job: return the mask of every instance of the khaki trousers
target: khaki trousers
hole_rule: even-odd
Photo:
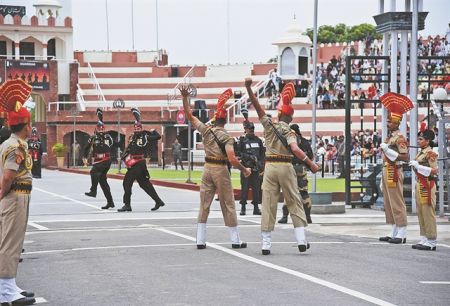
[[[415,196],[416,200],[417,212],[420,228],[420,235],[425,237],[431,240],[436,240],[437,236],[437,229],[435,213],[436,203],[436,184],[431,190],[431,205],[427,204],[420,204],[419,186],[419,182],[416,185],[416,192]]]
[[[23,246],[24,239],[27,226],[30,195],[18,193],[11,191],[6,197],[1,200],[0,205],[1,222],[0,225],[0,278],[12,278],[16,277],[18,264]]]
[[[295,227],[306,227],[307,223],[303,205],[301,205],[297,183],[297,176],[293,166],[291,163],[273,163],[267,162],[265,168],[262,189],[263,190],[262,207],[262,212],[261,231],[273,231],[276,219],[278,201],[281,189],[283,192],[285,203],[288,209]]]
[[[397,169],[398,173],[398,181],[396,187],[390,188],[387,185],[387,168],[383,167],[382,183],[384,202],[384,208],[386,219],[386,224],[395,224],[399,227],[403,227],[407,226],[407,218],[406,207],[403,195],[403,184],[404,176],[402,168]]]
[[[235,202],[230,175],[227,165],[216,165],[205,163],[205,165],[200,188],[200,208],[198,218],[198,223],[206,223],[210,211],[210,207],[216,193],[217,191],[220,202],[220,205],[224,219],[225,225],[229,227],[237,227],[237,217],[235,207]]]

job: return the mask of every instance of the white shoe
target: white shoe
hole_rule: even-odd
[[[310,246],[308,242],[306,240],[305,232],[305,228],[303,227],[297,227],[293,229],[295,230],[294,231],[298,246],[299,251],[301,252],[305,252]]]
[[[263,231],[261,232],[262,240],[262,254],[264,255],[268,255],[270,254],[271,242],[271,232],[267,231]]]
[[[206,223],[198,223],[197,226],[197,234],[196,239],[197,247],[198,249],[202,249],[206,248]]]

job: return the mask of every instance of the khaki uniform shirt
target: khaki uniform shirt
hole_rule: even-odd
[[[266,149],[266,156],[273,155],[279,155],[288,156],[292,157],[293,155],[289,149],[284,146],[275,133],[271,124],[272,119],[265,115],[261,118],[261,122],[264,128],[264,133]],[[276,123],[273,123],[273,125],[278,132],[286,138],[288,144],[295,143],[297,142],[296,136],[287,123],[281,121]]]
[[[228,133],[225,129],[221,127],[217,127],[207,126],[203,123],[201,123],[194,127],[201,133],[206,157],[216,159],[226,160],[227,158],[226,154],[223,153],[221,149],[217,143],[215,138],[213,134],[214,133],[218,140],[226,146],[231,146],[233,148],[234,140]]]
[[[18,182],[31,181],[32,179],[31,171],[32,165],[32,161],[31,157],[28,153],[28,145],[26,141],[24,141],[17,137],[17,135],[13,133],[0,147],[1,164],[0,169],[0,178],[6,169],[12,170],[17,172],[16,178],[14,182]]]
[[[420,151],[416,156],[415,160],[421,165],[424,166],[434,169],[438,168],[437,158],[437,154],[428,146]]]
[[[406,154],[408,153],[408,149],[406,139],[400,132],[401,131],[397,130],[392,132],[390,137],[387,138],[386,143],[388,144],[389,148],[395,151],[400,154]],[[396,163],[397,163],[401,164],[402,163],[397,161]],[[385,160],[388,161],[388,160],[385,156]]]

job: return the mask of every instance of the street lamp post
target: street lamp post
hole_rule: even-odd
[[[122,110],[125,106],[125,103],[123,99],[119,98],[113,102],[113,108],[117,109],[118,113],[118,135],[117,139],[118,143],[118,151],[117,155],[118,163],[118,174],[121,174],[121,163],[120,144],[121,139],[120,126],[120,118],[121,108]]]

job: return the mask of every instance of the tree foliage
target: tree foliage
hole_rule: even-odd
[[[353,26],[347,26],[341,23],[334,26],[328,25],[323,25],[319,27],[318,32],[318,38],[317,36],[318,43],[323,43],[348,42],[352,41],[365,40],[368,36],[376,39],[381,39],[383,35],[376,33],[375,26],[365,23]],[[313,28],[307,28],[306,35],[310,37],[311,40],[313,40]]]

